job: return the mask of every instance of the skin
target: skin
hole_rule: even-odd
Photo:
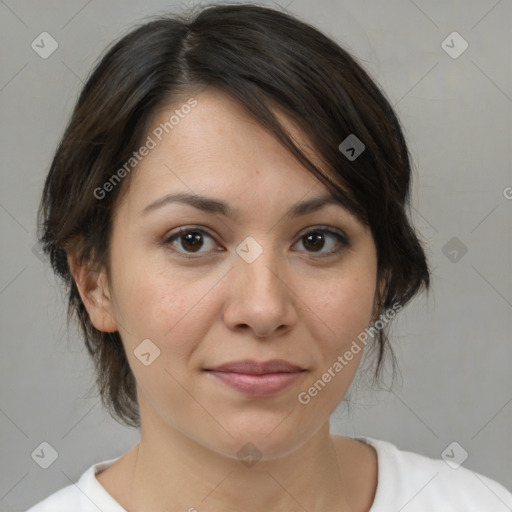
[[[373,448],[361,442],[329,433],[329,418],[351,384],[362,355],[362,350],[306,406],[298,402],[298,394],[312,386],[373,320],[377,295],[377,253],[370,230],[339,204],[332,204],[297,219],[288,219],[283,215],[293,204],[329,191],[271,135],[251,118],[239,104],[213,88],[194,96],[199,104],[140,162],[114,215],[109,274],[93,271],[69,258],[71,269],[93,324],[101,331],[120,333],[137,384],[141,421],[141,441],[96,478],[127,511],[181,510],[295,512],[329,510],[368,511],[373,501],[377,483],[377,458]],[[203,368],[246,358],[261,360],[281,358],[307,369],[291,387],[267,398],[250,398],[214,378]],[[233,219],[197,210],[188,204],[172,203],[142,214],[143,208],[166,194],[181,192],[220,198],[241,212]],[[343,231],[351,243],[337,254],[321,258],[340,245],[335,236],[328,233],[317,247],[304,236],[322,225]],[[172,243],[164,240],[180,226],[197,230],[199,226],[206,232],[197,248],[178,236]],[[264,251],[250,264],[236,253],[237,246],[250,235]],[[133,352],[147,338],[160,349],[160,355],[146,367]],[[252,468],[242,464],[236,454],[248,441],[257,447],[262,457]],[[313,155],[305,139],[282,114],[280,118],[296,140]],[[169,119],[173,109],[163,109],[153,120],[154,127]]]

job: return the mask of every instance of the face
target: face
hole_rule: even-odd
[[[330,415],[342,399],[355,374],[362,352],[357,353],[341,370],[332,372],[333,366],[371,322],[376,290],[377,255],[371,231],[336,202],[299,215],[287,214],[296,204],[329,194],[327,189],[233,100],[212,89],[196,95],[197,105],[172,128],[159,142],[137,166],[128,190],[115,212],[111,245],[109,283],[103,282],[105,303],[112,321],[111,328],[119,331],[137,384],[143,429],[177,430],[213,451],[232,457],[249,440],[269,458],[281,456],[301,445],[329,420]],[[264,361],[281,358],[301,368],[287,388],[263,396],[234,388],[206,370],[228,362],[249,359]],[[186,203],[161,199],[173,194],[204,196],[226,204],[226,210],[205,211]],[[331,378],[315,396],[307,392],[331,367]],[[149,133],[172,116],[175,107],[159,112]],[[97,329],[107,326],[93,306],[87,306]],[[282,118],[297,141],[301,138],[291,125]]]

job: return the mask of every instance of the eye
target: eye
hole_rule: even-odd
[[[169,244],[175,248],[177,244],[182,248],[177,250],[171,247],[174,252],[179,252],[184,258],[192,258],[195,257],[186,254],[201,254],[201,252],[209,252],[208,250],[204,251],[199,251],[204,245],[204,238],[205,236],[213,242],[213,246],[215,246],[215,241],[207,232],[202,229],[196,228],[179,228],[179,230],[165,239],[164,242],[167,246]]]
[[[350,246],[350,244],[346,236],[332,229],[324,227],[320,227],[310,231],[300,237],[299,241],[307,250],[311,254],[319,253],[321,258],[331,256]],[[324,252],[319,252],[327,246],[332,248]],[[324,240],[332,239],[330,243]]]
[[[196,227],[180,227],[177,232],[172,233],[164,239],[164,244],[174,252],[178,253],[185,258],[195,258],[194,254],[208,253],[215,249],[215,240],[203,229]],[[323,227],[318,227],[302,235],[297,243],[302,243],[308,253],[316,255],[321,258],[334,255],[351,245],[348,238],[340,232],[331,228]],[[200,250],[205,247],[205,238],[210,241],[210,249],[206,243],[206,250],[202,251]],[[326,247],[333,247],[326,251],[320,252]]]

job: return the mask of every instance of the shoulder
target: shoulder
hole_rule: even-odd
[[[113,464],[118,458],[98,463],[92,466],[83,473],[77,482],[63,488],[50,495],[27,510],[26,512],[68,512],[72,510],[74,512],[98,512],[99,509],[103,512],[126,512],[106,491],[99,483],[94,475],[101,470]]]
[[[405,511],[424,512],[435,510],[441,512],[477,512],[484,510],[488,512],[509,512],[512,508],[512,495],[504,486],[493,480],[469,469],[454,464],[450,465],[442,459],[433,459],[417,453],[401,450],[391,443],[371,438],[356,438],[373,446],[378,454],[378,484],[374,502],[370,512],[378,512],[388,510],[390,502]]]

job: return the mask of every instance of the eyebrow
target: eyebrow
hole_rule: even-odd
[[[180,203],[189,205],[197,209],[208,213],[217,214],[230,218],[234,218],[240,214],[240,211],[221,200],[198,195],[183,193],[168,194],[156,200],[145,207],[140,214],[144,215],[168,204],[175,203]],[[329,194],[325,194],[314,198],[296,203],[286,212],[285,216],[289,218],[294,218],[306,215],[314,212],[330,204],[335,204],[341,207],[344,207],[338,199]]]

